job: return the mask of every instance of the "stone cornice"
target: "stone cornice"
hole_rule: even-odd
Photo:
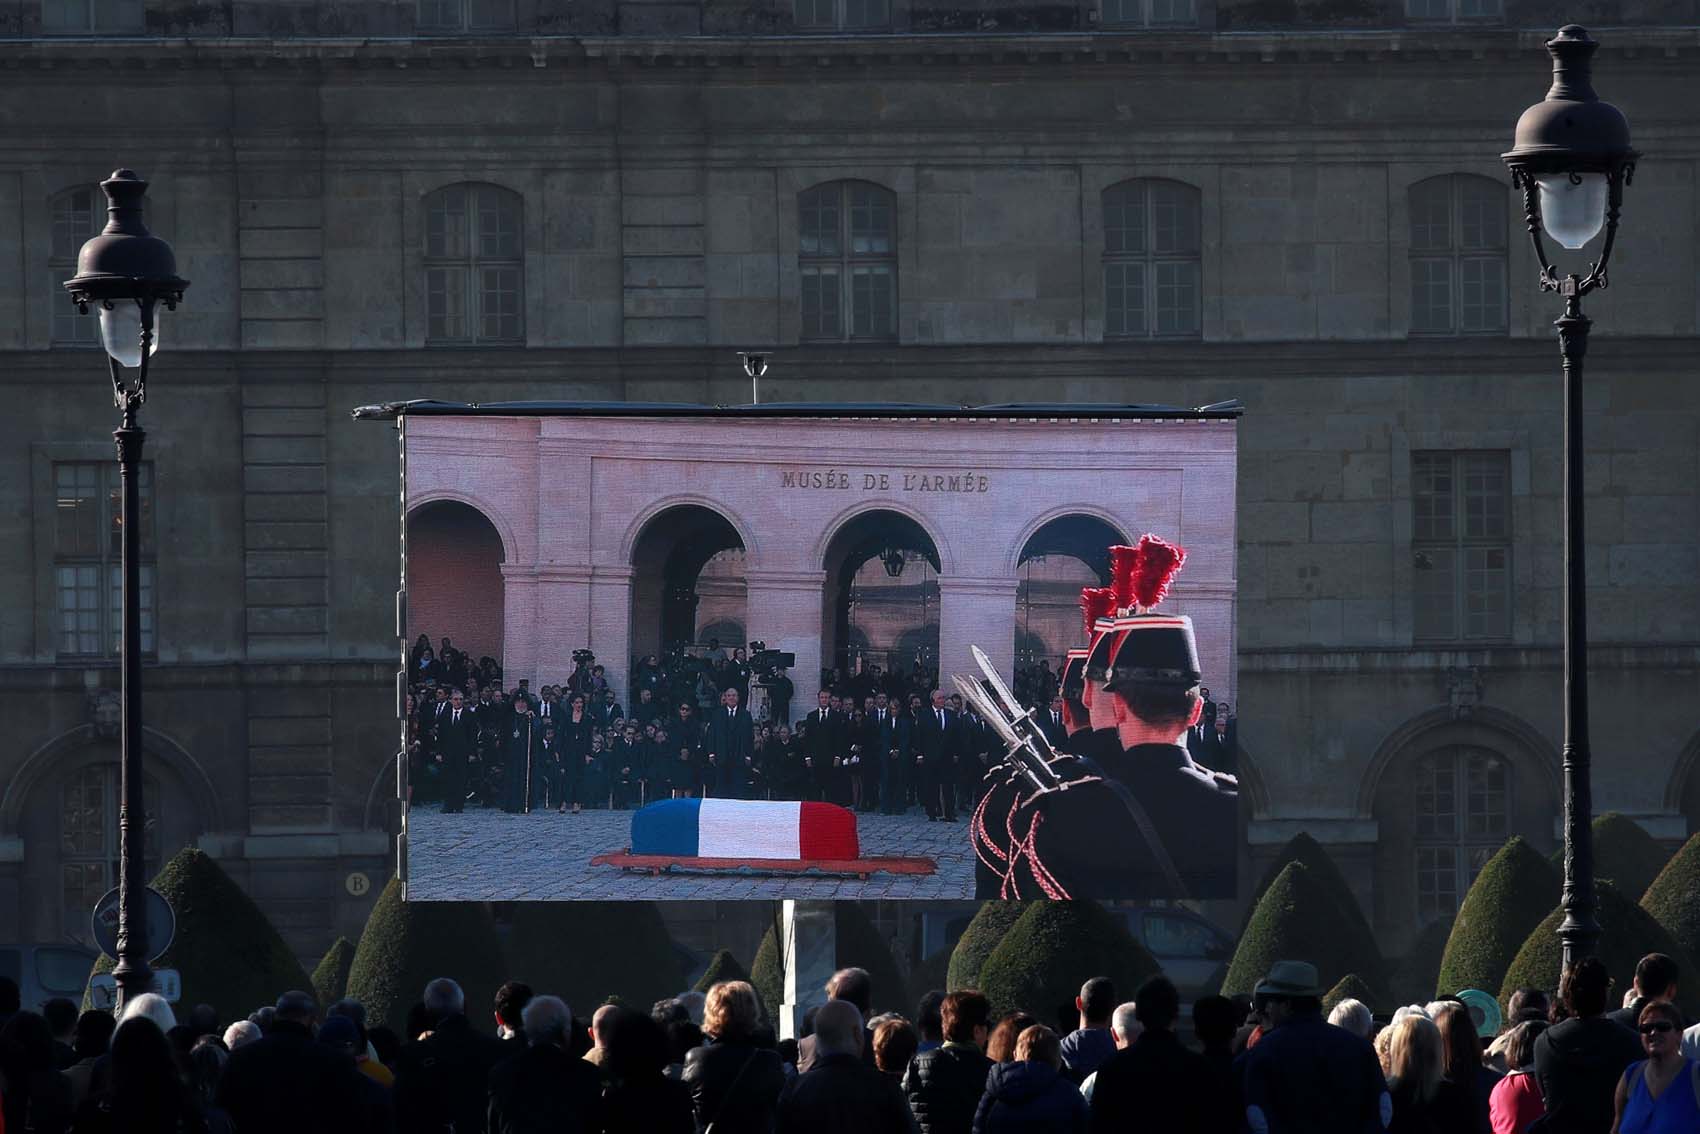
[[[667,38],[565,35],[469,37],[404,36],[275,38],[226,36],[28,37],[0,39],[0,71],[25,67],[36,70],[191,69],[299,70],[466,67],[529,70],[674,66],[714,68],[806,65],[811,68],[917,65],[1164,64],[1391,63],[1528,61],[1538,84],[1542,46],[1553,30],[1471,26],[1454,28],[1253,30],[1249,31],[938,32],[861,35],[685,36]],[[1615,27],[1602,37],[1601,56],[1648,61],[1692,59],[1700,54],[1700,28],[1673,27]]]
[[[790,345],[772,349],[773,369],[763,383],[765,401],[814,400],[820,386],[861,383],[1024,381],[1046,378],[1126,380],[1311,378],[1329,376],[1404,376],[1416,381],[1443,375],[1547,376],[1555,371],[1553,338],[1542,335],[1528,338],[1494,338],[1156,342],[1144,343]],[[453,383],[457,398],[478,401],[481,382],[552,382],[551,399],[648,399],[644,383],[669,383],[668,400],[679,401],[678,382],[701,381],[703,402],[732,387],[747,396],[747,385],[728,346],[527,348],[500,351],[412,350],[187,350],[160,355],[150,379],[168,398],[178,386],[285,383],[384,384],[420,391],[439,383]],[[1596,374],[1659,372],[1692,376],[1700,338],[1617,336],[1596,332],[1590,364]],[[62,350],[0,352],[0,386],[63,385],[85,379],[92,390],[108,381],[96,352]]]

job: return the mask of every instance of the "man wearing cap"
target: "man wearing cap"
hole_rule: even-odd
[[[1147,534],[1137,547],[1111,548],[1116,608],[1122,613],[1101,630],[1085,664],[1086,706],[1094,724],[1113,713],[1115,740],[1107,745],[1095,733],[1054,766],[1065,782],[1062,789],[1031,794],[1009,817],[1011,850],[1002,897],[1074,899],[1220,897],[1234,893],[1237,850],[1237,783],[1194,762],[1184,746],[1187,732],[1201,715],[1200,672],[1190,618],[1153,612],[1184,559],[1184,550]]]
[[[1250,1134],[1364,1134],[1385,1129],[1392,1118],[1392,1101],[1371,1043],[1346,1030],[1327,1024],[1321,1012],[1322,991],[1316,967],[1308,962],[1277,961],[1254,989],[1254,997],[1264,1005],[1265,1035],[1246,1055],[1244,1068],[1245,1118]]]

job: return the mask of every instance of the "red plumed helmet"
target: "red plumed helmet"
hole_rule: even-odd
[[[1083,616],[1085,633],[1089,640],[1094,633],[1096,621],[1100,618],[1112,617],[1116,604],[1114,591],[1110,588],[1084,588],[1081,593],[1080,604]]]
[[[1109,555],[1112,579],[1111,588],[1114,607],[1119,610],[1133,606],[1135,602],[1135,580],[1139,566],[1141,549],[1133,546],[1117,545],[1109,548]]]
[[[1152,608],[1165,598],[1173,578],[1185,562],[1185,549],[1148,533],[1141,537],[1136,550],[1136,561],[1130,584],[1134,604],[1141,608]]]

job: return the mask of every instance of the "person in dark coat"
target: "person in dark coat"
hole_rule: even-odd
[[[1025,1029],[1017,1039],[1014,1062],[992,1066],[973,1124],[972,1134],[1083,1134],[1088,1125],[1088,1107],[1078,1088],[1060,1073],[1062,1062],[1060,1042],[1051,1028],[1036,1024]]]
[[[492,1068],[508,1055],[508,1047],[494,1036],[474,1031],[465,1014],[464,993],[454,981],[441,977],[426,985],[423,1002],[431,1034],[404,1046],[395,1065],[394,1105],[398,1131],[414,1134],[477,1134],[485,1130],[489,1080]],[[239,1120],[238,1128],[247,1134]]]
[[[818,708],[805,717],[798,728],[808,779],[808,800],[830,799],[835,768],[844,755],[843,729],[844,723],[839,713],[831,711],[831,690],[823,687],[817,694]]]
[[[571,1035],[572,1021],[569,1009],[558,997],[532,996],[521,1013],[528,1047],[496,1064],[488,1073],[488,1108],[483,1128],[490,1134],[600,1134],[602,1128],[600,1077],[594,1065],[568,1054],[565,1047]]]
[[[533,712],[528,698],[516,696],[512,700],[513,714],[501,734],[502,770],[502,809],[509,813],[527,813],[533,805],[541,806],[541,800],[534,797],[531,791],[541,765],[541,747],[542,731]]]
[[[917,770],[921,783],[922,799],[929,821],[956,821],[955,789],[960,753],[960,732],[957,719],[947,708],[943,691],[935,688],[931,694],[931,707],[922,711],[917,721],[914,740]]]
[[[770,1134],[777,1105],[786,1078],[778,1053],[755,1044],[760,1018],[759,1000],[749,982],[733,981],[716,984],[708,993],[704,1009],[703,1032],[712,1038],[704,1046],[692,1049],[686,1056],[681,1080],[690,1091],[698,1127],[712,1127],[715,1134]]]
[[[194,1099],[180,1077],[168,1040],[160,1029],[147,1017],[135,1017],[122,1023],[113,1034],[105,1085],[85,1099],[76,1115],[74,1128],[77,1134],[115,1134],[145,1131],[149,1134],[207,1134],[207,1126]],[[305,1111],[293,1111],[297,1131],[311,1128],[347,1130],[335,1121],[318,1128]]]
[[[647,773],[644,747],[639,738],[639,727],[636,722],[628,719],[617,736],[609,744],[608,766],[615,808],[621,810],[631,809],[649,801],[643,798]]]
[[[318,1009],[312,994],[290,990],[278,999],[271,1025],[262,1038],[233,1051],[217,1089],[217,1104],[243,1134],[296,1134],[305,1129],[354,1132],[364,1130],[359,1071],[329,1049],[313,1042]]]
[[[19,1011],[8,1018],[0,1028],[0,1084],[5,1088],[0,1113],[5,1116],[0,1128],[37,1134],[62,1134],[70,1128],[74,1114],[70,1081],[57,1068],[58,1059],[51,1026],[43,1016],[29,1011]]]
[[[815,1020],[816,1059],[812,1068],[791,1081],[779,1103],[775,1131],[780,1134],[910,1134],[913,1122],[901,1090],[892,1078],[867,1065],[863,1058],[864,1023],[860,1011],[846,1000],[835,1000],[822,1006]]]
[[[1168,1134],[1203,1134],[1206,1104],[1209,1100],[1210,1079],[1203,1056],[1182,1046],[1173,1031],[1180,1007],[1180,997],[1173,983],[1161,975],[1145,982],[1135,995],[1136,1017],[1143,1028],[1137,1041],[1118,1051],[1097,1068],[1090,1106],[1090,1130],[1095,1134],[1106,1134],[1139,1129],[1161,1130]]]
[[[1271,1134],[1297,1130],[1321,1134],[1354,1134],[1381,1129],[1392,1108],[1379,1062],[1369,1042],[1353,1033],[1326,1023],[1321,1011],[1321,990],[1316,967],[1306,962],[1278,961],[1253,990],[1258,1003],[1263,1005],[1264,1034],[1244,1056],[1243,1078],[1247,1123],[1255,1129],[1263,1122]]]
[[[1621,1009],[1607,1013],[1608,1017],[1633,1032],[1638,1032],[1640,1010],[1650,1001],[1676,1001],[1680,971],[1676,961],[1662,953],[1651,953],[1642,957],[1636,966],[1631,1001]]]
[[[754,725],[749,713],[741,707],[738,690],[729,686],[720,694],[720,707],[713,712],[708,722],[705,745],[708,774],[713,780],[712,794],[721,798],[740,799],[746,796],[754,763]]]
[[[568,802],[575,813],[581,810],[582,800],[579,793],[591,746],[592,721],[587,710],[584,695],[575,692],[570,698],[567,710],[558,732],[562,769],[559,786],[558,809],[564,811]]]
[[[354,1091],[359,1109],[359,1128],[369,1134],[387,1134],[394,1129],[392,1090],[359,1071],[357,1061],[365,1054],[365,1046],[360,1027],[354,1019],[343,1015],[334,1015],[325,1020],[316,1037],[316,1042],[338,1056],[346,1066],[355,1070]],[[205,1040],[203,1046],[213,1041]],[[202,1050],[198,1045],[196,1055]]]
[[[993,1063],[982,1051],[990,1033],[990,1000],[975,990],[959,990],[945,996],[940,1007],[944,1044],[915,1055],[902,1079],[904,1093],[922,1134],[969,1134]]]
[[[1611,982],[1604,963],[1595,956],[1574,963],[1562,976],[1558,996],[1570,1016],[1541,1034],[1535,1044],[1534,1071],[1545,1099],[1547,1115],[1540,1134],[1591,1134],[1612,1129],[1616,1088],[1627,1066],[1643,1057],[1638,1036],[1605,1016]]]
[[[597,1034],[605,1049],[602,1068],[610,1083],[602,1098],[602,1134],[695,1134],[696,1125],[690,1090],[684,1084],[665,1075],[670,1059],[668,1035],[662,1024],[647,1014],[621,1008],[598,1028]]]
[[[462,693],[457,689],[449,696],[449,707],[435,715],[433,759],[441,768],[439,784],[443,797],[443,813],[461,813],[464,809],[469,777],[478,759],[476,753],[477,726],[472,712],[465,707]]]

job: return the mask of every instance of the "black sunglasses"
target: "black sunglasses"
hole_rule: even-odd
[[[1639,1029],[1640,1033],[1645,1036],[1672,1032],[1676,1029],[1673,1024],[1668,1021],[1658,1021],[1641,1025]]]

